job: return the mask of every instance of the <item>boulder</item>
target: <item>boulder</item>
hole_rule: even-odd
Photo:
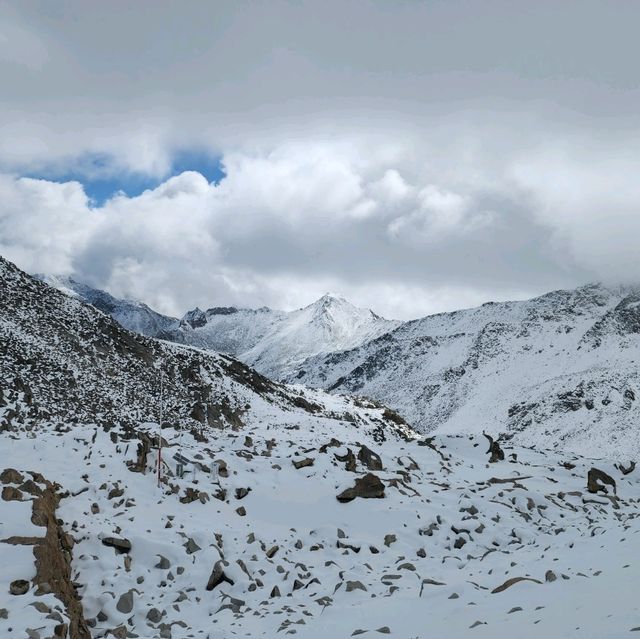
[[[360,462],[369,470],[375,471],[379,471],[383,469],[382,461],[380,456],[365,445],[362,445],[359,452],[357,457]]]
[[[305,459],[297,460],[293,460],[293,464],[296,469],[301,469],[305,467],[312,466],[314,463],[314,459],[310,458],[303,458]]]
[[[225,574],[222,560],[218,560],[214,565],[213,569],[206,586],[206,591],[211,591],[219,585],[224,582],[233,585],[234,581]]]
[[[130,552],[132,547],[131,542],[125,538],[107,537],[102,538],[102,544],[109,547],[113,547],[116,551],[121,554]]]
[[[354,486],[345,490],[336,497],[340,502],[345,503],[351,501],[357,497],[366,498],[384,498],[384,485],[378,476],[368,472],[367,474],[357,479]]]
[[[19,579],[11,582],[9,589],[10,594],[18,596],[26,594],[28,591],[30,586],[28,581]]]

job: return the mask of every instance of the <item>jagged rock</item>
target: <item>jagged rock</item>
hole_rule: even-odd
[[[489,463],[493,463],[504,460],[505,456],[504,452],[501,448],[498,441],[493,439],[491,436],[483,432],[484,437],[488,438],[489,444],[489,448],[486,453],[490,455]]]
[[[11,581],[9,589],[10,594],[18,596],[26,594],[31,586],[27,580],[19,580]]]
[[[616,494],[616,482],[610,475],[594,467],[593,467],[588,471],[587,484],[587,491],[594,494],[600,491],[604,492],[605,494],[608,492],[605,484],[612,485],[614,494]]]
[[[351,501],[357,497],[366,498],[384,498],[384,485],[378,476],[368,473],[362,477],[356,479],[354,487],[345,490],[337,496],[338,501],[345,503]]]
[[[158,554],[157,556],[160,558],[158,562],[154,567],[157,569],[168,570],[171,566],[170,562],[167,558],[162,555]]]
[[[303,469],[301,468],[312,466],[314,463],[314,459],[310,458],[303,458],[305,459],[297,460],[293,460],[293,464],[296,469]]]
[[[460,549],[467,543],[465,539],[463,537],[459,537],[455,540],[454,544],[454,548],[456,549]]]
[[[233,586],[234,581],[227,576],[224,571],[223,562],[219,559],[214,565],[213,569],[206,586],[206,591],[211,591],[216,588],[220,584],[225,582]]]
[[[248,495],[251,489],[250,488],[240,487],[241,488],[236,488],[235,493],[235,495],[236,499],[240,500],[242,499]]]
[[[384,545],[388,547],[393,543],[397,542],[397,536],[394,534],[386,534],[384,538]]]
[[[548,582],[552,582],[556,581],[557,578],[555,574],[552,570],[547,570],[545,574],[545,581]]]
[[[109,537],[105,537],[101,540],[103,545],[114,548],[118,553],[127,553],[131,551],[132,545],[128,539],[124,538]]]
[[[270,598],[274,598],[279,597],[281,596],[280,591],[278,586],[277,585],[273,587],[270,594]]]
[[[367,589],[361,581],[355,580],[353,581],[347,581],[346,584],[346,592],[351,592],[354,590],[361,590],[366,592],[368,590]]]
[[[358,453],[358,459],[368,470],[375,471],[379,471],[383,470],[383,466],[382,461],[380,456],[365,445],[362,445]]]
[[[240,516],[246,516],[246,510],[244,506],[241,506],[236,509],[236,513]]]

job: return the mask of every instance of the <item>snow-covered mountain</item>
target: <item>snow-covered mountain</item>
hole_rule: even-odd
[[[588,454],[627,452],[640,453],[640,292],[636,289],[590,285],[573,290],[553,292],[528,301],[486,304],[478,308],[434,315],[403,324],[392,331],[351,350],[308,359],[289,379],[332,391],[363,395],[383,401],[404,416],[412,425],[425,432],[478,432],[484,429],[507,432],[526,445],[559,446]]]
[[[263,374],[277,380],[289,376],[306,358],[352,348],[364,342],[375,338],[396,327],[399,322],[384,319],[367,309],[358,308],[340,296],[327,294],[309,306],[295,311],[287,312],[267,308],[249,309],[230,307],[216,307],[203,310],[196,308],[188,312],[179,320],[159,314],[140,302],[118,299],[103,291],[91,288],[70,278],[36,276],[63,292],[76,296],[111,316],[125,328],[146,335],[231,355],[250,365]]]
[[[398,322],[383,319],[369,310],[356,307],[342,297],[326,294],[314,303],[304,308],[284,314],[261,338],[255,345],[239,354],[240,359],[273,379],[282,379],[297,369],[299,365],[309,357],[352,348],[366,341],[376,338],[397,326]]]
[[[274,383],[232,358],[132,334],[105,314],[30,277],[0,258],[0,585],[0,637],[39,639],[272,637],[293,634],[302,639],[361,636],[412,639],[428,635],[448,639],[464,637],[623,637],[640,627],[635,596],[640,567],[634,560],[640,550],[640,477],[627,457],[597,461],[568,453],[518,447],[512,441],[490,442],[480,435],[419,437],[393,412],[372,402]],[[582,348],[603,348],[615,333],[620,340],[632,340],[634,302],[615,305],[606,292],[585,290],[573,309],[600,305],[600,320],[583,332]],[[162,478],[158,481],[158,423],[161,372],[163,380]],[[463,333],[486,309],[454,315]],[[531,331],[541,315],[529,312]]]

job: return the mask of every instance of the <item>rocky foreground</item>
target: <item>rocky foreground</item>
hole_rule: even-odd
[[[0,588],[0,637],[272,637],[290,635],[313,638],[362,636],[371,637],[623,637],[640,628],[640,605],[635,594],[640,572],[639,476],[630,464],[619,465],[542,451],[489,445],[485,437],[447,437],[413,441],[393,432],[382,442],[352,424],[309,415],[276,421],[266,412],[260,424],[206,433],[204,437],[166,427],[162,484],[158,488],[153,425],[130,429],[88,426],[47,426],[29,433],[3,432],[0,441],[5,466],[0,507],[0,560],[5,567]],[[52,534],[58,541],[47,555],[38,550]],[[184,475],[178,478],[176,455],[184,459]]]

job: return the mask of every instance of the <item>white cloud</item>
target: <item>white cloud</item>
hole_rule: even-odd
[[[349,2],[190,3],[187,8],[171,3],[130,3],[126,8],[71,0],[46,9],[30,2],[3,3],[0,7],[0,252],[30,271],[73,272],[117,293],[133,295],[174,314],[196,304],[300,305],[328,289],[336,289],[384,314],[409,316],[484,299],[524,295],[599,278],[640,278],[634,240],[638,232],[637,139],[639,129],[638,5],[611,6],[598,2],[562,3],[541,1],[525,13],[513,2],[409,3]],[[195,149],[223,157],[228,176],[216,188],[194,173],[185,173],[138,197],[120,196],[92,210],[80,185],[16,179],[19,174],[42,174],[43,167],[80,175],[135,173],[165,179],[177,151]]]
[[[413,151],[378,157],[353,143],[308,140],[304,144],[288,143],[265,151],[233,152],[223,158],[227,176],[217,187],[197,172],[185,172],[134,198],[119,193],[100,208],[91,208],[80,183],[63,184],[4,176],[1,182],[0,223],[2,252],[27,270],[70,273],[117,294],[139,298],[163,311],[178,314],[193,306],[230,304],[295,308],[330,290],[336,290],[391,317],[412,316],[449,307],[470,305],[490,296],[503,298],[535,291],[563,273],[563,255],[545,255],[545,263],[536,268],[541,246],[554,230],[548,219],[541,227],[537,211],[517,209],[518,192],[478,189],[476,175],[460,194],[452,189],[447,171],[415,171],[417,164],[430,168],[427,157],[417,162]],[[514,229],[518,227],[530,239],[512,243]],[[424,183],[406,176],[423,173]],[[501,208],[500,213],[486,214],[489,206]],[[504,261],[510,262],[511,272],[504,273]],[[458,175],[456,187],[460,188],[463,175]],[[533,269],[540,280],[529,277]]]

